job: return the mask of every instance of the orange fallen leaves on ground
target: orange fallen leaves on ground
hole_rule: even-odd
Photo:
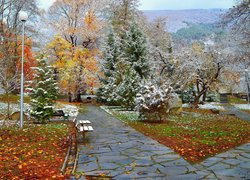
[[[24,130],[20,130],[20,128],[16,128],[10,127],[1,129],[0,134],[0,155],[1,153],[0,161],[0,179],[57,179],[64,179],[68,177],[68,174],[62,175],[60,171],[63,161],[65,157],[68,145],[65,141],[70,132],[71,127],[67,124],[59,123],[52,123],[44,125],[32,125],[26,126]]]
[[[190,112],[185,115],[175,116],[169,116],[169,119],[162,122],[156,123],[141,121],[130,121],[125,119],[124,114],[119,114],[119,112],[115,112],[117,117],[127,121],[129,125],[148,136],[169,147],[179,154],[185,159],[192,163],[197,163],[207,158],[236,147],[240,145],[245,143],[250,142],[250,123],[239,119],[233,116],[226,116],[214,114],[209,110],[202,110],[184,109]]]

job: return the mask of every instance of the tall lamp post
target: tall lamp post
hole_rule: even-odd
[[[22,11],[21,11],[19,13],[19,20],[22,21],[22,54],[21,71],[21,93],[20,91],[21,96],[20,101],[20,127],[23,128],[23,104],[24,88],[24,64],[23,66],[24,62],[24,38],[25,22],[26,22],[28,18],[28,14],[26,12]]]
[[[247,87],[247,91],[248,105],[250,101],[250,89],[249,80],[248,69],[245,69],[245,76]]]

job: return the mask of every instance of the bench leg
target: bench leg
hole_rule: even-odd
[[[82,133],[84,140],[86,137],[86,132],[84,130]]]

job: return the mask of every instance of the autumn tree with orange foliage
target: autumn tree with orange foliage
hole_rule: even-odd
[[[53,65],[57,73],[60,88],[63,93],[74,94],[74,101],[81,102],[81,95],[87,91],[92,93],[94,88],[98,86],[99,82],[98,78],[99,72],[97,58],[100,54],[99,50],[97,47],[97,39],[101,36],[104,23],[96,16],[98,8],[94,4],[93,2],[84,0],[79,1],[69,0],[57,0],[49,10],[50,15],[50,23],[56,28],[58,33],[48,45],[49,52],[53,55]]]
[[[21,37],[16,35],[7,29],[1,29],[5,31],[0,42],[1,45],[0,50],[0,86],[3,90],[5,94],[7,102],[7,118],[9,118],[10,114],[10,102],[9,97],[11,93],[13,93],[18,90],[18,89],[20,85],[21,60],[21,46],[16,46],[21,43]],[[31,50],[32,43],[30,39],[26,39],[25,43],[24,54],[25,58],[24,67],[24,72],[25,80],[29,80],[33,79],[33,71],[31,67],[33,67],[36,65],[35,60],[33,57]],[[14,42],[13,39],[17,39]],[[4,26],[3,23],[2,26]]]
[[[7,110],[7,118],[9,118],[10,110],[10,104],[9,95],[15,93],[19,92],[21,69],[21,23],[18,19],[18,13],[24,8],[29,14],[30,18],[34,18],[38,13],[38,9],[36,4],[34,0],[26,1],[22,0],[18,1],[14,0],[9,0],[7,1],[0,1],[0,88],[5,92],[6,100],[8,105]],[[32,79],[33,74],[31,68],[35,63],[31,50],[32,43],[30,39],[25,36],[25,56],[24,71],[26,80]],[[29,30],[33,29],[29,25]]]
[[[30,18],[35,18],[38,14],[38,8],[35,0],[26,1],[22,0],[18,1],[14,0],[10,0],[6,1],[1,1],[0,4],[0,45],[1,43],[0,52],[0,58],[1,68],[2,72],[1,77],[6,79],[13,79],[16,83],[13,82],[9,84],[19,84],[17,79],[20,75],[21,47],[21,23],[18,19],[18,15],[21,10],[24,9],[28,12]],[[32,72],[30,67],[34,65],[34,59],[31,51],[32,43],[31,39],[25,36],[25,60],[24,64],[25,78],[28,79],[32,78]],[[27,26],[27,31],[32,30],[32,25]],[[4,75],[5,70],[8,73]]]

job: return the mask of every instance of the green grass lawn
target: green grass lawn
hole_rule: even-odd
[[[250,110],[240,110],[247,113],[250,115]]]
[[[5,103],[9,101],[9,102],[14,103],[18,103],[20,100],[20,96],[11,94],[8,96],[3,94],[1,95],[0,96],[0,102],[5,102]],[[26,96],[24,98],[24,102],[26,103],[30,103],[30,97]]]
[[[149,136],[163,144],[171,148],[182,156],[190,162],[193,163],[199,162],[218,153],[225,151],[245,143],[250,142],[250,123],[241,120],[233,116],[223,116],[214,114],[208,111],[204,112],[203,110],[194,112],[189,112],[182,115],[176,116],[169,116],[168,120],[161,123],[147,123],[142,121],[138,121],[138,115],[134,112],[125,112],[112,110],[113,114],[118,118],[124,121],[137,130]]]
[[[247,101],[243,99],[238,98],[234,96],[228,96],[228,102],[232,104],[247,104]]]

